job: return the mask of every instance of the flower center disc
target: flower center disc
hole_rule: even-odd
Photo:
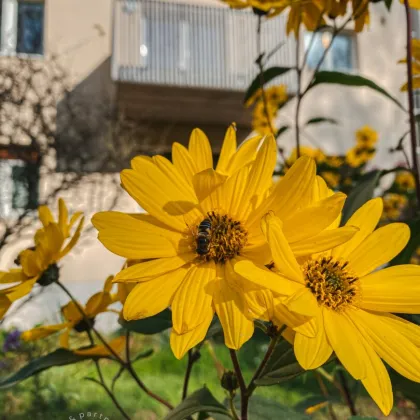
[[[353,302],[358,292],[358,278],[346,269],[348,262],[335,261],[332,257],[323,257],[317,260],[311,260],[305,263],[304,268],[304,273],[306,281],[306,285],[316,297],[319,304],[335,310],[343,309],[343,307]]]
[[[247,233],[241,223],[232,219],[226,215],[221,215],[214,212],[208,212],[208,218],[212,224],[208,234],[209,236],[208,252],[203,257],[207,260],[213,259],[215,262],[222,263],[239,255],[241,250],[247,244]]]

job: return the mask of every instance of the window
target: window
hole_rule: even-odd
[[[325,57],[320,69],[325,70],[351,71],[356,68],[355,49],[355,42],[354,35],[350,33],[343,33],[336,36],[334,40],[332,40],[332,34],[328,31],[321,31],[314,34],[312,33],[305,33],[304,39],[305,51],[307,51],[310,45],[312,37],[313,35],[315,37],[312,43],[307,59],[307,64],[310,69],[316,69],[327,48],[330,48]]]
[[[43,54],[43,34],[44,12],[44,3],[35,3],[23,2],[19,1],[18,6],[17,42],[16,52],[20,53],[37,54]]]
[[[8,54],[21,53],[39,55],[43,54],[44,10],[44,3],[39,1],[0,0],[1,26],[0,30],[1,46],[1,52]]]

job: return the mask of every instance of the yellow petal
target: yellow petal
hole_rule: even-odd
[[[178,216],[190,211],[196,205],[197,201],[195,196],[185,195],[170,177],[165,176],[160,169],[152,163],[146,163],[142,171],[136,170],[125,170],[121,172],[121,179],[123,186],[126,190],[139,204],[146,211],[166,225],[173,229],[177,229],[181,231],[186,227],[182,217]]]
[[[272,214],[267,214],[262,221],[267,226],[262,230],[266,232],[267,242],[269,243],[273,259],[278,270],[288,278],[297,282],[303,283],[302,271],[291,249],[283,231],[283,225],[280,219]]]
[[[327,229],[315,236],[290,244],[290,247],[293,253],[296,257],[309,255],[318,253],[329,250],[337,245],[344,244],[358,232],[357,228],[353,227],[343,227],[336,229]]]
[[[393,397],[392,386],[387,369],[386,368],[380,358],[365,339],[364,339],[362,335],[361,339],[365,347],[368,356],[368,360],[366,364],[367,368],[367,374],[365,379],[362,379],[362,383],[372,398],[376,403],[383,413],[387,416],[390,412],[393,406]]]
[[[92,219],[92,223],[99,231],[98,237],[105,247],[116,254],[124,257],[133,259],[169,257],[177,255],[177,244],[182,238],[181,234],[160,228],[156,226],[133,217],[131,215],[118,212],[101,212],[94,215]]]
[[[323,311],[324,322],[324,326],[328,340],[340,361],[348,372],[356,379],[365,379],[367,375],[367,371],[368,355],[360,337],[360,333],[346,315],[346,312],[340,313],[325,308]]]
[[[26,331],[21,334],[21,339],[25,341],[33,341],[50,336],[51,335],[68,327],[69,323],[61,323],[63,324],[52,325],[39,327],[29,330]]]
[[[232,123],[227,130],[226,133],[220,154],[217,165],[216,170],[221,173],[227,173],[228,166],[231,159],[234,155],[237,149],[236,130],[235,126]]]
[[[172,257],[155,259],[148,261],[135,264],[119,272],[114,278],[113,282],[134,282],[147,281],[157,276],[159,276],[168,272],[179,268],[192,261],[196,257],[196,253],[190,253],[186,254],[182,254]]]
[[[204,132],[197,128],[192,131],[189,141],[189,145],[188,149],[191,156],[193,160],[196,164],[198,171],[202,171],[209,168],[213,168],[213,157],[211,148],[210,143],[207,137]]]
[[[356,304],[360,307],[369,310],[384,312],[407,313],[411,313],[415,314],[420,313],[420,266],[412,265],[401,265],[387,268],[375,272],[362,278],[361,283],[362,290],[361,292],[362,300]]]
[[[29,280],[27,280],[22,283],[12,287],[8,288],[7,291],[3,289],[2,292],[6,293],[7,296],[9,300],[13,302],[29,294],[31,291],[34,285],[38,279],[38,275],[37,277],[32,278]]]
[[[254,330],[254,323],[245,315],[246,307],[243,296],[231,287],[230,287],[226,278],[224,278],[217,282],[215,289],[214,300],[214,305],[215,309],[223,328],[225,343],[226,346],[231,349],[238,349],[247,341],[252,337]],[[226,269],[224,274],[226,277],[226,272],[229,271],[228,276],[232,274],[230,269]]]
[[[272,184],[272,178],[277,159],[277,146],[274,137],[270,135],[264,141],[261,147],[258,151],[256,158],[252,165],[248,176],[246,190],[246,201],[243,201],[242,206],[244,210],[244,217],[249,214],[247,213],[261,204],[262,194],[270,188]]]
[[[49,226],[47,225],[54,222],[54,219],[50,210],[47,206],[43,205],[45,206],[41,206],[38,208],[38,212],[39,218],[44,227]]]
[[[381,320],[385,323],[391,328],[393,328],[397,330],[408,339],[413,342],[416,346],[420,348],[420,326],[406,320],[398,316],[392,314],[386,313],[381,313]]]
[[[210,262],[196,266],[190,268],[184,280],[179,288],[176,292],[172,304],[172,311],[173,329],[179,334],[184,334],[197,326],[204,321],[212,304],[212,292],[209,287],[209,283],[216,277],[216,271],[214,262]]]
[[[4,284],[21,282],[26,281],[28,277],[23,273],[22,269],[11,269],[10,271],[6,272],[0,272],[0,284]]]
[[[174,354],[177,359],[181,359],[189,350],[198,344],[203,341],[206,335],[213,318],[214,312],[215,311],[211,310],[206,313],[206,317],[201,324],[200,324],[192,330],[182,335],[178,334],[172,329],[170,337],[170,342],[171,348]]]
[[[112,354],[108,348],[103,345],[99,345],[90,348],[77,350],[75,350],[72,352],[79,355],[88,356],[102,356],[106,357]],[[126,345],[126,336],[121,336],[112,340],[108,343],[111,348],[117,353],[121,353],[124,349]]]
[[[255,158],[257,151],[257,149],[262,139],[262,136],[256,136],[242,142],[238,150],[235,154],[231,159],[227,168],[227,173],[234,174],[236,171],[252,162]]]
[[[377,198],[370,200],[357,210],[350,218],[345,225],[356,227],[359,229],[352,239],[342,245],[337,247],[332,251],[332,255],[337,258],[341,258],[346,259],[352,251],[354,251],[375,229],[380,219],[383,208],[383,203],[382,198]]]
[[[123,310],[123,315],[126,320],[132,320],[150,317],[159,313],[170,306],[176,292],[186,277],[188,270],[183,267],[146,282],[143,282],[136,285],[126,298]]]
[[[371,272],[378,267],[388,262],[397,255],[404,248],[408,241],[410,236],[410,230],[406,224],[402,223],[393,223],[378,229],[372,233],[348,256],[349,266],[359,277],[361,277]]]
[[[110,276],[109,275],[105,281],[104,285],[103,290],[105,293],[110,293],[113,285],[113,281],[114,277],[115,276],[111,275]]]
[[[295,312],[302,315],[311,317],[314,316],[318,316],[320,312],[320,308],[319,307],[316,299],[312,293],[308,288],[304,287],[300,287],[296,292],[284,301],[284,305],[291,311]]]
[[[79,304],[78,306],[74,301],[70,301],[70,302],[63,306],[61,310],[64,318],[70,323],[75,324],[81,320],[82,318],[83,320],[83,314],[80,312],[84,310],[83,307]]]
[[[2,294],[0,294],[0,319],[2,319],[7,312],[10,307],[12,303],[7,297],[6,295]]]
[[[66,245],[60,253],[58,259],[62,258],[70,252],[77,243],[80,237],[82,229],[83,229],[84,221],[84,217],[82,217],[79,222],[75,231],[69,242]]]
[[[413,381],[420,382],[420,349],[408,338],[397,330],[386,318],[379,314],[375,314],[362,310],[354,310],[351,314],[353,321],[376,353],[387,363],[400,374]]]
[[[346,198],[346,195],[342,193],[337,193],[332,196],[326,198],[314,204],[299,211],[295,211],[291,217],[288,217],[284,224],[284,233],[290,243],[296,242],[319,234],[330,225],[340,214]]]
[[[23,272],[26,276],[31,277],[40,274],[40,268],[37,262],[37,255],[35,251],[28,249],[26,249],[20,253],[20,263],[22,267]]]
[[[192,185],[193,175],[198,172],[196,165],[189,153],[187,149],[182,145],[175,142],[172,146],[172,160],[174,165],[187,181]]]
[[[312,320],[311,323],[315,323],[316,325],[317,334],[312,338],[306,336],[297,332],[295,338],[294,345],[294,349],[297,360],[304,369],[315,369],[323,365],[329,358],[332,354],[333,350],[326,336],[324,325],[323,316],[320,314],[317,318]]]
[[[234,266],[235,272],[246,279],[256,284],[280,294],[284,296],[288,296],[294,293],[303,286],[298,283],[294,282],[269,270],[263,266],[259,266],[248,260],[244,260],[242,261],[238,261]]]
[[[281,220],[285,219],[298,210],[305,207],[311,202],[315,177],[316,165],[313,159],[303,156],[297,160],[293,166],[288,170],[285,176],[276,183],[270,196],[267,200],[260,205],[258,209],[250,215],[248,222],[250,225],[261,220],[264,215],[272,210]]]
[[[68,223],[68,210],[65,203],[63,199],[59,198],[59,213],[58,224],[62,233],[65,238],[69,236],[67,221]]]
[[[87,302],[85,306],[85,312],[88,317],[93,317],[101,313],[106,311],[109,305],[113,303],[110,293],[99,292],[91,296]]]
[[[60,342],[60,347],[67,349],[69,348],[69,342],[70,332],[70,328],[66,328],[62,334],[60,335],[59,344]]]
[[[227,177],[217,172],[211,168],[209,168],[198,173],[193,176],[193,184],[195,192],[197,196],[200,201],[204,200],[207,197],[219,186],[225,181]],[[218,208],[218,203],[215,203],[213,209]],[[211,209],[205,209],[204,212],[211,210]]]

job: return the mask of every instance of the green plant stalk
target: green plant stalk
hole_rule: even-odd
[[[182,400],[183,400],[187,397],[188,393],[188,387],[193,365],[195,361],[193,355],[193,351],[190,349],[188,352],[188,358],[186,371],[184,379],[182,395]]]
[[[152,398],[164,405],[170,410],[174,408],[171,404],[156,394],[149,390],[146,386],[140,379],[132,366],[131,361],[128,357],[126,362],[120,357],[96,329],[92,325],[91,330],[95,333],[98,338],[108,350],[115,358],[117,362],[128,371],[134,380],[143,391]],[[60,282],[56,280],[56,283],[68,296],[75,304],[82,316],[89,326],[90,322],[85,313],[83,309],[78,302],[67,288]],[[126,349],[126,355],[130,356],[129,355],[129,345]],[[129,334],[126,335],[129,337]]]
[[[412,157],[413,162],[412,169],[415,178],[416,188],[417,208],[418,212],[420,209],[420,175],[417,154],[417,145],[415,121],[414,109],[413,86],[412,54],[412,43],[411,34],[412,30],[411,25],[411,16],[409,2],[408,0],[404,0],[404,4],[406,13],[406,28],[407,50],[407,75],[408,79],[407,84],[408,88],[407,89],[409,108],[410,138]]]
[[[232,361],[233,367],[238,381],[239,387],[241,394],[241,420],[248,420],[248,406],[249,398],[247,394],[247,389],[242,373],[236,353],[236,351],[232,349],[229,349],[230,354]]]
[[[338,373],[339,379],[341,383],[344,393],[346,401],[352,416],[357,416],[357,412],[355,406],[347,381],[342,370],[341,369]]]

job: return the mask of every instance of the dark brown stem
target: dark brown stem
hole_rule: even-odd
[[[255,372],[248,386],[247,391],[248,397],[250,397],[255,389],[256,387],[255,381],[258,379],[261,373],[266,365],[270,359],[275,348],[281,336],[280,333],[278,335],[272,338],[265,355],[259,366]]]
[[[303,96],[301,91],[302,73],[302,69],[299,64],[300,62],[300,42],[299,31],[296,39],[295,58],[296,62],[297,84],[296,96],[297,102],[295,116],[295,135],[297,159],[300,157],[300,134],[299,121],[301,101]],[[300,28],[300,21],[299,26]]]
[[[187,397],[188,393],[188,387],[193,365],[195,361],[195,358],[192,351],[191,348],[188,352],[188,358],[187,367],[184,379],[183,389],[182,396],[182,400],[183,400]]]
[[[249,397],[247,394],[247,389],[242,373],[236,353],[236,351],[232,349],[229,349],[230,354],[232,361],[235,373],[238,381],[239,387],[241,394],[241,420],[248,420],[248,407]]]
[[[346,401],[352,416],[356,416],[357,412],[355,406],[346,378],[343,371],[339,369],[338,374],[339,378],[344,394]]]
[[[407,73],[408,79],[407,86],[407,90],[409,105],[410,138],[411,143],[412,161],[413,161],[412,170],[414,174],[416,186],[417,210],[420,210],[420,175],[417,154],[417,145],[415,121],[414,109],[413,86],[412,52],[412,48],[411,31],[412,33],[409,0],[404,0],[404,4],[406,12],[406,26],[407,48]]]

